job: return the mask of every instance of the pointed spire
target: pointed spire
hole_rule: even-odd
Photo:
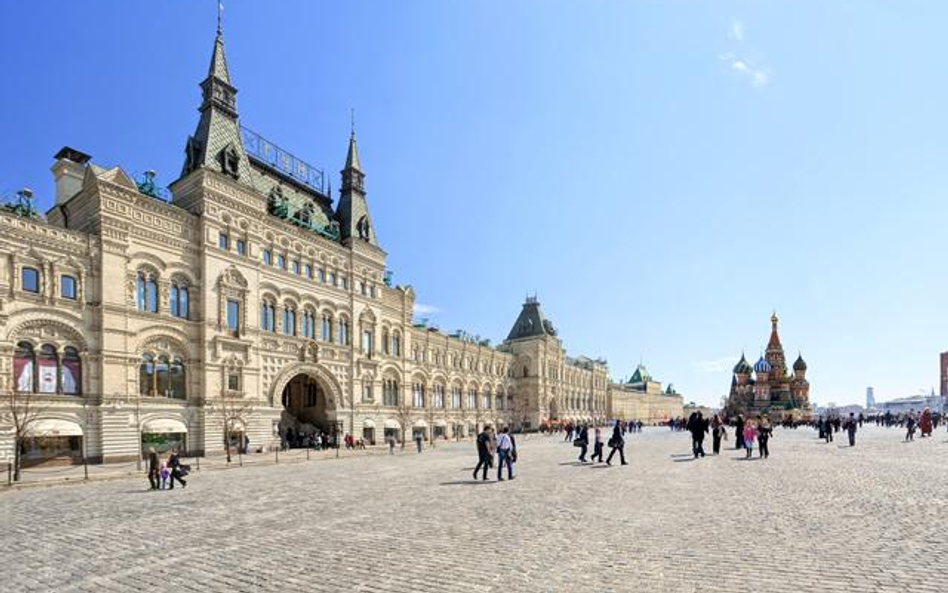
[[[349,169],[361,172],[361,166],[358,154],[356,138],[354,108],[351,111],[351,126],[349,143],[346,161],[345,165],[345,169]]]
[[[215,39],[215,43],[208,72],[208,78],[215,78],[229,85],[231,82],[227,65],[224,48],[223,34],[219,23]]]

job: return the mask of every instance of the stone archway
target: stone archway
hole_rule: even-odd
[[[298,363],[285,368],[273,383],[271,394],[271,406],[282,410],[279,425],[280,433],[290,446],[306,446],[322,434],[334,436],[341,430],[339,410],[342,406],[342,389],[331,373],[316,364],[306,363]]]

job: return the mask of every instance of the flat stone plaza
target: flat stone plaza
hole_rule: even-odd
[[[628,439],[629,467],[575,464],[577,450],[559,438],[534,435],[520,438],[516,481],[473,482],[474,447],[471,442],[445,444],[419,455],[406,448],[394,457],[378,455],[192,473],[189,487],[168,492],[150,492],[144,477],[0,492],[0,588],[4,591],[400,591],[719,591],[723,592],[876,591],[945,591],[940,563],[948,554],[948,480],[945,469],[948,446],[943,428],[932,438],[903,443],[901,430],[867,427],[860,432],[856,449],[844,447],[845,434],[824,445],[810,429],[776,430],[770,460],[743,461],[730,440],[722,455],[691,462],[688,435],[654,428]]]

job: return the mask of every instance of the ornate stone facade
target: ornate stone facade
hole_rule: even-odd
[[[195,133],[187,139],[183,172],[163,200],[149,179],[137,183],[119,168],[103,169],[74,148],[61,150],[54,165],[56,203],[43,220],[0,211],[0,404],[6,405],[14,393],[31,395],[41,413],[23,450],[27,460],[86,457],[92,461],[134,459],[148,443],[174,444],[193,453],[223,451],[225,440],[249,438],[251,449],[275,447],[282,437],[310,432],[348,433],[371,442],[419,431],[427,438],[470,434],[485,423],[507,423],[530,431],[547,420],[604,421],[638,392],[629,386],[611,386],[605,361],[570,357],[535,299],[528,299],[508,338],[497,347],[413,323],[414,291],[410,286],[392,286],[369,210],[354,133],[350,139],[338,201],[313,177],[314,170],[280,150],[252,136],[238,124],[236,93],[225,61],[223,39],[218,31]],[[0,457],[9,458],[15,448],[9,409],[0,408]]]

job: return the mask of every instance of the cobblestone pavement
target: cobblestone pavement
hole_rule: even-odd
[[[144,479],[125,479],[0,493],[0,591],[333,591],[676,591],[778,592],[821,591],[946,591],[939,565],[948,552],[948,479],[944,470],[948,447],[944,431],[932,438],[903,444],[899,430],[864,428],[855,449],[819,442],[812,430],[776,431],[770,460],[743,461],[732,448],[717,457],[690,462],[688,436],[657,429],[629,438],[629,467],[574,464],[576,449],[554,437],[521,438],[517,480],[500,483],[471,481],[472,443],[446,444],[418,456],[408,450],[394,457],[370,456],[303,464],[256,467],[194,475],[188,488],[166,492],[147,492]]]

